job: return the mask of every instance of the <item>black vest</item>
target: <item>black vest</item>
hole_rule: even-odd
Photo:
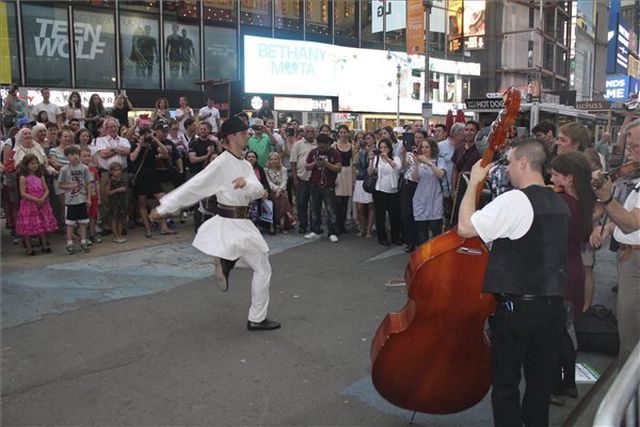
[[[523,295],[550,296],[564,296],[568,278],[567,268],[568,246],[568,225],[570,218],[570,212],[565,202],[549,188],[532,185],[522,190],[533,206],[534,217],[531,227],[524,236],[516,240],[505,238],[494,240],[490,253],[485,277],[484,292]]]

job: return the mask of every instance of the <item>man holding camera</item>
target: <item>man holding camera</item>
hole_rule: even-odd
[[[267,163],[269,154],[276,149],[277,141],[272,134],[270,129],[265,126],[263,120],[259,119],[254,119],[252,126],[254,133],[249,139],[248,144],[248,149],[255,152],[257,155],[257,162],[261,168],[265,168]]]
[[[332,138],[324,133],[317,136],[317,147],[309,152],[306,163],[306,169],[311,172],[310,180],[311,188],[311,232],[304,236],[307,239],[314,239],[320,237],[322,217],[321,219],[322,204],[324,203],[327,213],[327,224],[329,232],[329,238],[332,243],[338,242],[336,222],[336,206],[335,183],[337,176],[341,169],[341,157],[337,150],[329,146],[334,142]]]

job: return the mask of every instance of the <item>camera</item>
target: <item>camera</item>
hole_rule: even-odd
[[[415,143],[415,135],[412,133],[405,133],[403,136],[403,144],[406,151],[408,152],[412,151]]]
[[[293,127],[290,127],[286,128],[286,135],[289,136],[294,136],[295,134],[295,129]]]
[[[326,155],[318,155],[318,158],[317,159],[321,161],[325,161],[324,162],[328,161],[328,156]]]
[[[372,151],[374,155],[380,155],[381,153],[381,151],[380,150],[376,148],[377,149],[373,149]]]

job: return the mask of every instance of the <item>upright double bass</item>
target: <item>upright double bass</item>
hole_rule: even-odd
[[[496,304],[493,295],[481,293],[488,257],[488,249],[479,238],[462,238],[454,229],[427,242],[414,251],[406,268],[405,275],[409,299],[400,312],[387,314],[374,336],[371,349],[373,383],[377,391],[392,404],[417,412],[440,414],[459,412],[474,405],[484,397],[491,385],[490,348],[484,337],[484,325],[487,318],[494,312]],[[488,147],[481,161],[484,167],[493,160],[495,152],[505,144],[507,133],[518,115],[521,99],[519,91],[511,87],[503,95],[505,106],[492,126]],[[478,191],[477,203],[482,192]]]

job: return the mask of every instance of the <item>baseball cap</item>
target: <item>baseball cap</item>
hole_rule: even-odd
[[[223,122],[220,129],[219,136],[222,138],[234,133],[243,131],[249,129],[245,124],[240,118],[236,117],[231,117]]]
[[[264,126],[264,121],[261,119],[254,119],[252,123],[252,127],[255,128],[260,128]]]
[[[33,120],[27,117],[24,117],[17,120],[17,125],[19,128],[26,125],[30,125],[32,126],[36,124],[37,123]]]

